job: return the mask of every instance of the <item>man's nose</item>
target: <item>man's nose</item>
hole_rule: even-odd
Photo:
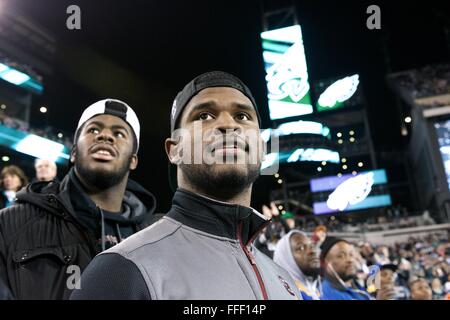
[[[310,255],[316,256],[314,255],[319,255],[319,250],[317,246],[315,245],[310,245],[309,247]]]
[[[215,129],[219,131],[223,134],[229,133],[231,131],[235,131],[239,132],[243,129],[242,128],[231,115],[227,114],[221,114],[217,119],[216,125]]]
[[[111,131],[109,130],[103,130],[96,136],[96,140],[100,142],[105,142],[114,143],[115,140],[113,135]]]

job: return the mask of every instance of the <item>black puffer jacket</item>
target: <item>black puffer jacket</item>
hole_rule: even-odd
[[[70,200],[76,193],[70,179],[70,172],[61,183],[53,182],[38,182],[30,185],[17,194],[18,204],[0,211],[0,277],[9,289],[16,299],[65,299],[69,297],[74,286],[78,271],[82,272],[93,258],[102,248],[97,236],[80,220]],[[153,214],[156,204],[155,197],[134,181],[129,180],[127,186],[127,193],[133,194],[143,205],[146,211],[135,218],[133,229],[138,231],[153,223]]]

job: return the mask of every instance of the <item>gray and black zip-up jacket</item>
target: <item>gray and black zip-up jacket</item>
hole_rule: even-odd
[[[73,291],[71,299],[192,299],[219,300],[300,299],[294,283],[287,272],[255,248],[252,242],[258,234],[269,222],[264,216],[251,208],[219,202],[184,190],[178,189],[174,196],[171,210],[155,224],[135,234],[114,247],[97,256],[86,269],[81,279],[81,289]]]

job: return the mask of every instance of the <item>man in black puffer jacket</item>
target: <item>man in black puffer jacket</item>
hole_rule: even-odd
[[[128,179],[130,170],[134,170],[137,165],[137,152],[139,144],[139,122],[135,113],[129,106],[119,100],[107,99],[93,104],[84,111],[77,128],[74,146],[71,152],[71,161],[74,165],[61,183],[55,182],[38,182],[30,185],[17,194],[17,204],[0,212],[0,280],[15,299],[65,299],[69,297],[73,289],[79,287],[80,274],[97,254],[113,246],[129,236],[151,224],[156,203],[154,196],[137,183]]]

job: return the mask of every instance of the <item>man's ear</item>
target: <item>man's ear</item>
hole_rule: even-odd
[[[71,149],[70,154],[70,161],[73,165],[75,163],[76,159],[76,153],[77,155],[76,149],[76,145],[74,144]]]
[[[181,157],[179,153],[179,139],[167,138],[165,141],[165,150],[169,160],[172,164],[177,164],[181,161]]]
[[[138,162],[138,158],[137,154],[133,154],[132,153],[131,158],[129,169],[131,170],[135,170],[137,168]]]

